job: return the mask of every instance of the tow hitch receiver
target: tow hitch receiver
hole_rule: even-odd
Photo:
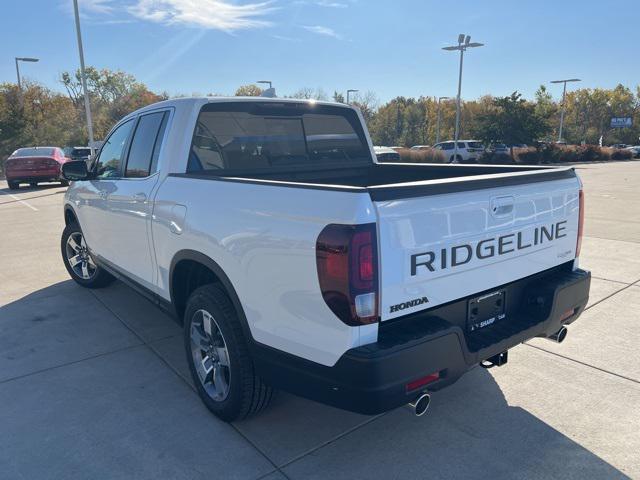
[[[508,360],[508,351],[505,351],[480,362],[480,366],[486,369],[492,368],[496,366],[498,367],[502,366],[506,364]]]

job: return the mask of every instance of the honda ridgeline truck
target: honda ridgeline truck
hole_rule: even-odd
[[[157,103],[125,116],[111,131],[89,169],[84,161],[64,164],[64,178],[73,181],[64,198],[65,227],[61,242],[62,258],[71,277],[85,288],[103,287],[115,277],[126,282],[183,322],[186,354],[198,393],[210,411],[229,422],[265,408],[277,388],[351,411],[373,414],[411,403],[419,415],[428,408],[429,394],[453,383],[478,363],[486,367],[505,364],[508,349],[536,336],[561,341],[587,304],[591,275],[578,267],[584,210],[581,183],[573,168],[561,167],[378,163],[360,111],[346,105],[309,101],[256,98],[188,98]]]

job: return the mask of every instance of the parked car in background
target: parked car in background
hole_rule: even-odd
[[[516,148],[528,148],[528,145],[526,144],[514,144],[510,146],[515,149]]]
[[[399,146],[390,146],[392,147],[388,147],[394,150],[395,151],[399,151],[405,149],[405,147]]]
[[[78,146],[71,148],[68,157],[72,160],[80,160],[89,161],[93,152],[91,148],[87,146]]]
[[[621,143],[619,143],[611,145],[611,148],[620,149],[625,149],[629,147],[629,145]]]
[[[480,141],[474,140],[459,140],[458,143],[457,157],[456,158],[455,141],[448,141],[439,143],[433,146],[434,149],[443,151],[446,156],[449,163],[476,163],[485,150],[484,146]]]
[[[489,146],[489,151],[490,151],[495,154],[499,154],[510,155],[510,147],[503,143],[495,143],[497,144],[492,144],[490,148]]]
[[[28,183],[32,186],[36,186],[40,182],[60,182],[64,185],[69,184],[61,177],[61,168],[62,164],[68,161],[62,149],[55,147],[28,147],[15,150],[5,162],[5,174],[9,188],[13,190],[19,188],[20,183]]]
[[[391,148],[383,146],[374,146],[374,151],[376,155],[378,161],[383,162],[400,162],[400,154],[395,150]]]
[[[409,148],[412,150],[428,150],[432,148],[430,145],[416,145]]]
[[[632,153],[633,158],[640,158],[640,145],[636,145],[636,146],[627,147],[627,150],[631,151]]]

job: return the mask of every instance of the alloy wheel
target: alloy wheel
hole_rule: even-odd
[[[226,343],[218,324],[210,313],[202,309],[195,312],[192,318],[190,329],[191,349],[193,363],[202,387],[213,400],[219,402],[224,401],[228,396],[230,385],[230,362]]]
[[[78,232],[74,232],[69,235],[66,244],[66,252],[67,260],[71,268],[76,275],[84,280],[89,280],[96,274],[97,268],[89,252],[82,233]]]

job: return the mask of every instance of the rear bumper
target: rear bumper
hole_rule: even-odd
[[[569,271],[565,268],[551,270],[504,286],[510,306],[505,319],[478,332],[467,333],[465,327],[467,298],[444,306],[404,317],[387,325],[381,325],[378,342],[347,351],[333,367],[327,367],[260,345],[253,345],[256,368],[265,381],[278,388],[324,403],[363,414],[377,414],[413,401],[425,388],[407,392],[407,384],[437,371],[440,375],[439,380],[429,384],[425,390],[435,391],[452,384],[476,364],[534,337],[547,337],[576,320],[587,304],[590,285],[590,273],[582,270]],[[568,318],[562,318],[570,311],[574,312]]]
[[[6,179],[9,181],[14,181],[27,183],[32,182],[57,181],[61,179],[60,174],[60,168],[55,169],[50,169],[38,171],[12,171],[10,170],[5,172]]]

